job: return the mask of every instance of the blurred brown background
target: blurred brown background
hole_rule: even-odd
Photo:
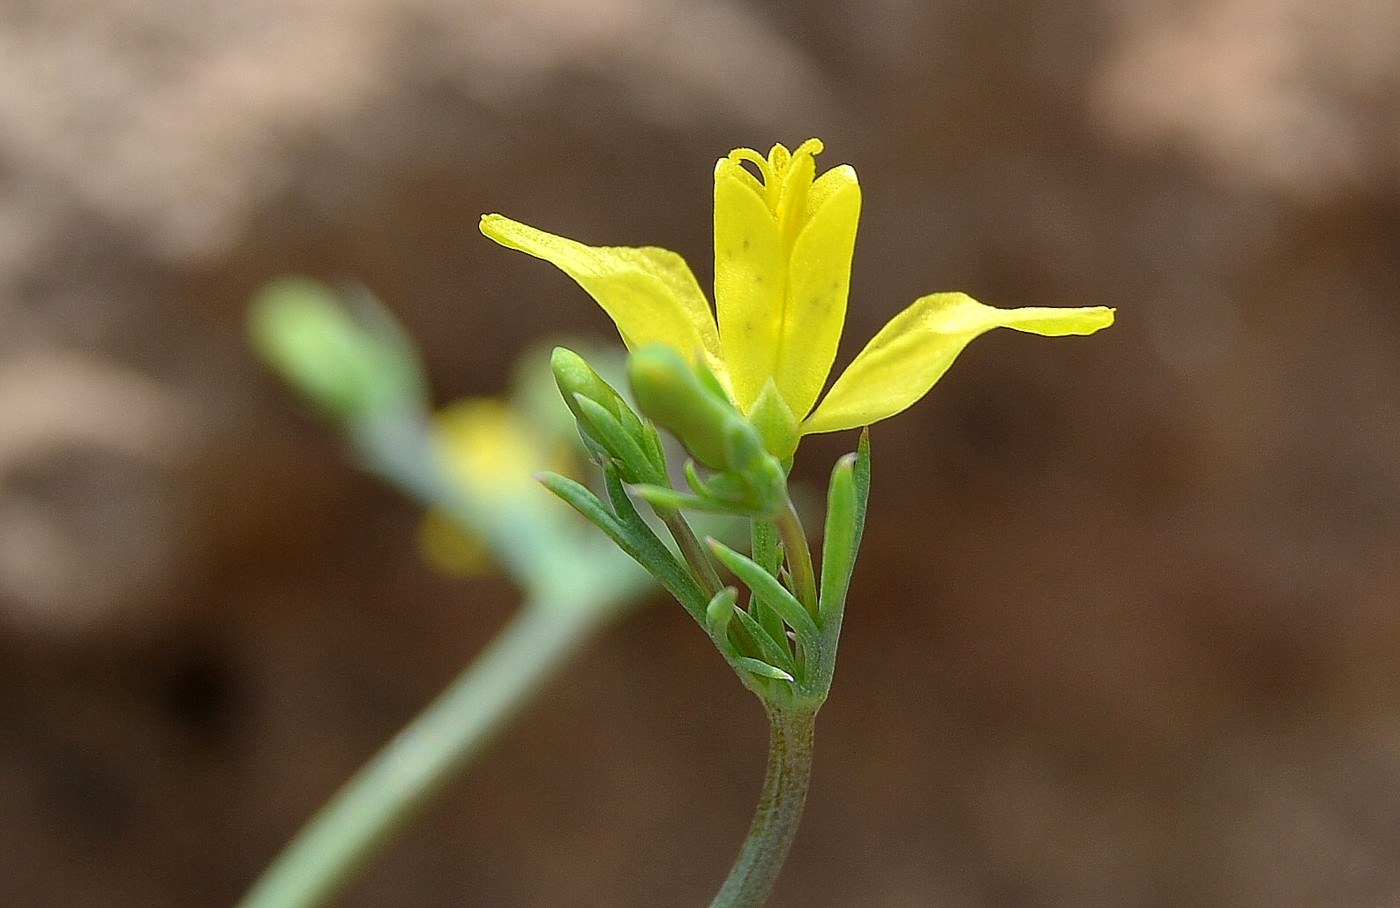
[[[834,695],[823,715],[810,810],[774,906],[1218,906],[1322,908],[1400,904],[1400,7],[1385,0],[1030,0],[1015,3],[897,0],[230,0],[8,0],[0,11],[0,902],[18,906],[228,906],[311,810],[451,677],[513,609],[506,583],[436,578],[414,553],[415,510],[355,471],[334,438],[252,361],[240,331],[246,299],[265,279],[288,271],[364,280],[421,339],[441,399],[502,391],[511,358],[541,334],[608,334],[608,322],[567,279],[478,236],[477,215],[495,209],[593,243],[659,244],[682,251],[708,282],[712,161],[733,146],[825,139],[824,165],[855,164],[866,199],[843,362],[896,310],[931,290],[961,289],[996,305],[1114,304],[1120,324],[1092,340],[1043,340],[1007,333],[980,339],[926,401],[877,430],[872,514]],[[626,621],[570,668],[443,804],[375,865],[344,905],[655,906],[706,904],[744,832],[763,767],[762,716],[678,606],[660,603]],[[809,441],[798,473],[817,484],[851,436]]]

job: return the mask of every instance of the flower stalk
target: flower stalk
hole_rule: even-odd
[[[300,831],[239,902],[237,908],[321,908],[332,903],[376,853],[463,771],[569,659],[609,623],[614,611],[575,602],[537,601],[526,604],[483,652],[436,699],[343,786]]]
[[[747,835],[729,875],[712,902],[710,908],[757,908],[767,901],[797,832],[804,808],[811,775],[816,707],[785,709],[770,707],[767,711],[770,728],[769,752],[766,773],[757,808]]]
[[[789,497],[776,523],[782,543],[782,549],[792,576],[794,592],[800,602],[814,618],[818,616],[818,592],[810,547],[795,507]]]

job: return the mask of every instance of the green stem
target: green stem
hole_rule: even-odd
[[[303,828],[239,903],[238,908],[310,908],[327,905],[365,866],[375,851],[393,837],[417,812],[462,771],[504,725],[519,712],[556,669],[617,612],[585,603],[536,601],[525,605],[479,657],[428,707],[363,767]]]
[[[709,553],[702,547],[689,524],[680,512],[668,509],[657,513],[672,535],[694,578],[708,597],[712,597],[722,589],[723,585]]]
[[[810,548],[799,517],[792,502],[788,499],[784,510],[775,523],[782,541],[785,556],[792,578],[796,597],[814,618],[819,617],[818,594]]]
[[[804,708],[784,710],[766,704],[770,724],[770,747],[767,771],[759,803],[748,834],[728,878],[712,902],[710,908],[757,908],[767,901],[796,833],[802,814],[810,778],[815,709]]]

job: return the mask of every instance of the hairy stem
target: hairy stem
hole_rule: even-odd
[[[804,707],[785,710],[767,704],[770,727],[770,748],[766,775],[757,809],[747,836],[729,876],[712,902],[710,908],[757,908],[767,901],[796,833],[804,807],[810,778],[815,709]]]
[[[370,858],[474,759],[501,728],[522,709],[543,684],[615,612],[577,603],[534,602],[524,606],[481,655],[428,707],[363,767],[302,829],[248,892],[237,908],[316,908],[330,903],[367,863]]]

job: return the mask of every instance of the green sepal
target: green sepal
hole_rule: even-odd
[[[573,404],[574,395],[579,395],[604,407],[630,432],[638,430],[641,424],[640,419],[617,391],[597,373],[582,356],[565,347],[555,347],[551,354],[551,370],[560,393],[577,420],[584,420]]]
[[[729,396],[723,385],[718,378],[705,362],[701,360],[695,364],[694,368],[697,376],[703,385],[715,398],[725,401],[729,401]]]
[[[767,605],[775,610],[785,623],[795,631],[799,642],[808,651],[816,645],[820,632],[817,623],[791,592],[782,585],[777,578],[751,559],[733,550],[717,540],[709,539],[708,544],[719,560],[742,581]]]
[[[778,390],[776,381],[770,377],[759,396],[747,412],[747,418],[757,431],[767,451],[780,459],[790,457],[796,449],[799,441],[799,422]]]
[[[665,449],[655,424],[649,421],[643,421],[643,435],[646,442],[649,459],[657,466],[662,483],[669,481]]]
[[[569,348],[555,347],[551,355],[551,368],[555,382],[566,404],[577,422],[581,436],[593,457],[601,462],[600,449],[624,465],[629,482],[665,482],[665,459],[655,430],[643,422],[623,397],[580,356]]]
[[[730,466],[729,474],[738,477],[746,490],[745,500],[751,502],[753,517],[771,519],[781,513],[787,494],[787,474],[780,461],[768,452],[754,427],[745,421],[726,426],[725,440]]]
[[[688,462],[684,472],[687,483],[697,496],[732,505],[733,510],[748,514],[757,504],[750,486],[740,474],[726,472],[714,474],[707,480],[701,478],[694,468],[693,462]]]

